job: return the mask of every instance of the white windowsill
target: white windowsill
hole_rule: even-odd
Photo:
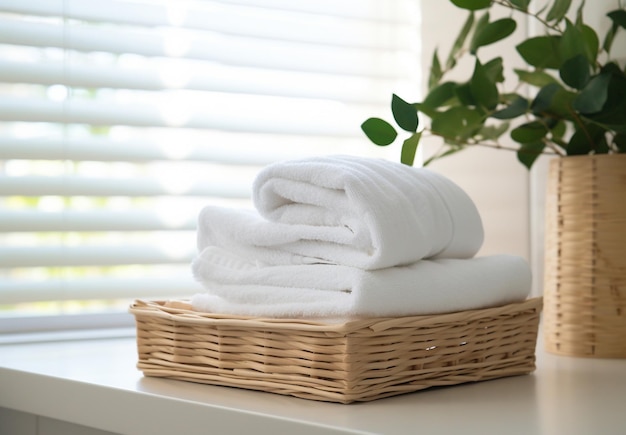
[[[12,409],[116,433],[141,435],[214,433],[225,434],[253,433],[257,435],[283,433],[311,434],[368,433],[402,434],[415,433],[438,434],[532,434],[569,435],[602,433],[608,435],[622,433],[626,425],[626,360],[606,360],[563,357],[547,354],[538,346],[538,369],[533,375],[499,379],[480,383],[428,390],[367,403],[347,405],[317,402],[273,394],[145,377],[135,368],[136,356],[133,337],[49,342],[15,343],[0,345],[0,407]]]
[[[0,335],[0,346],[8,344],[46,343],[56,342],[83,341],[118,338],[135,338],[136,331],[134,327],[122,327],[118,328],[93,329],[79,330],[72,329],[68,330],[62,330],[50,332],[29,332]]]

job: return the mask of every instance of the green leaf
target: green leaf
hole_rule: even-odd
[[[610,151],[609,145],[607,141],[605,136],[602,136],[599,142],[596,142],[595,153],[598,154],[608,154]]]
[[[442,77],[443,73],[439,59],[437,50],[436,48],[433,54],[431,67],[428,82],[428,88],[429,90],[438,84]]]
[[[622,122],[618,124],[601,124],[604,126],[608,129],[617,133],[622,133],[626,134],[626,125]],[[622,120],[625,119],[626,115],[626,111],[622,111]]]
[[[475,16],[473,12],[470,12],[455,41],[452,47],[446,62],[446,68],[450,69],[454,67],[456,63],[456,57],[462,48],[473,25]]]
[[[581,126],[579,125],[570,139],[566,149],[568,155],[582,155],[591,153],[592,151],[596,153],[604,153],[608,152],[608,145],[606,141],[605,132],[603,128],[593,124],[588,123]]]
[[[566,20],[566,28],[560,40],[559,49],[560,57],[563,62],[577,55],[585,52],[585,42],[582,31],[575,25],[568,20]]]
[[[612,21],[611,28],[608,30],[603,43],[603,48],[608,54],[611,50],[614,39],[619,27],[626,29],[626,10],[622,9],[619,9],[614,11],[609,12],[607,15]]]
[[[585,133],[581,130],[577,130],[571,137],[567,145],[566,149],[567,155],[584,155],[589,154],[592,150],[591,142],[587,140]]]
[[[576,23],[579,27],[583,25],[583,14],[586,1],[587,0],[581,0],[579,4],[579,6],[576,12]]]
[[[470,10],[475,10],[487,8],[491,5],[491,0],[450,0],[453,4],[460,8]]]
[[[514,69],[514,71],[518,76],[519,80],[537,87],[543,87],[549,84],[557,82],[555,78],[551,75],[545,72],[541,71],[527,71],[518,69]]]
[[[552,102],[556,93],[562,88],[558,83],[551,83],[543,87],[542,87],[533,100],[530,107],[532,111],[535,115],[540,115],[549,110],[552,105]]]
[[[572,120],[573,114],[571,107],[572,100],[578,95],[566,90],[557,83],[553,83],[542,88],[536,96],[531,105],[530,109],[535,116],[565,118],[563,119]]]
[[[613,23],[611,27],[607,32],[603,43],[603,49],[608,53],[610,53],[615,36],[619,27],[616,23]]]
[[[437,114],[438,112],[437,110],[424,105],[421,103],[415,103],[414,106],[417,112],[420,113],[420,112],[431,118]]]
[[[455,143],[464,144],[468,138],[481,128],[484,122],[483,117],[478,111],[462,106],[457,106],[451,108],[444,112],[438,114],[432,119],[431,128],[433,133],[443,137],[447,140]]]
[[[401,152],[401,163],[411,166],[413,165],[417,149],[421,138],[422,132],[417,132],[403,142]]]
[[[521,145],[517,152],[517,158],[526,168],[530,170],[533,164],[543,151],[545,147],[544,142],[540,140],[532,142],[526,143]]]
[[[505,108],[491,114],[491,117],[498,119],[512,119],[522,115],[528,111],[529,105],[528,100],[520,96],[509,105]]]
[[[489,20],[490,16],[489,12],[487,10],[476,22],[473,32],[472,36],[469,43],[470,52],[474,53],[472,48],[477,46],[475,40],[485,27],[489,24]]]
[[[470,52],[474,54],[477,50],[480,47],[492,44],[505,38],[512,34],[516,28],[516,21],[510,18],[503,18],[490,23],[479,29],[477,29],[471,42],[470,48]]]
[[[436,108],[441,106],[455,96],[456,83],[450,82],[446,82],[437,86],[429,92],[425,99],[421,105],[430,108]]]
[[[517,142],[522,144],[535,142],[545,137],[548,132],[547,127],[542,123],[538,121],[532,121],[515,128],[511,131],[510,135],[513,140]]]
[[[368,138],[375,144],[381,146],[385,146],[391,144],[397,136],[396,129],[387,122],[379,118],[368,118],[361,126],[361,128]]]
[[[488,126],[484,126],[478,131],[478,135],[482,137],[485,140],[496,140],[501,136],[508,131],[510,125],[508,122],[504,122],[499,125],[495,126],[492,125]]]
[[[546,21],[554,21],[559,22],[565,16],[569,9],[571,5],[571,0],[555,0],[553,4],[546,17]]]
[[[556,124],[550,131],[552,137],[558,140],[562,139],[565,134],[567,131],[567,125],[564,121],[560,120]]]
[[[607,13],[607,16],[617,25],[625,29],[626,29],[626,10],[624,9],[618,9]]]
[[[410,132],[416,132],[418,125],[418,120],[417,111],[414,106],[399,97],[393,93],[391,106],[394,119],[401,128]]]
[[[599,112],[602,108],[607,100],[609,83],[611,78],[609,74],[599,74],[591,79],[581,92],[573,101],[573,108],[577,111],[583,114],[591,114]]]
[[[540,36],[527,39],[523,42],[516,46],[517,51],[527,63],[538,68],[559,69],[561,62],[561,58],[559,52],[559,46],[561,37],[556,35],[550,35],[548,36]]]
[[[475,99],[471,91],[470,84],[469,82],[456,86],[454,91],[457,98],[462,105],[469,106],[474,106],[478,104]]]
[[[511,3],[515,6],[524,11],[526,11],[528,10],[528,6],[530,2],[530,0],[510,0],[510,4]]]
[[[601,111],[593,114],[583,114],[586,118],[592,120],[597,123],[605,125],[615,132],[626,132],[626,123],[623,121],[626,120],[626,76],[619,66],[614,63],[609,63],[602,68],[601,74],[610,76],[607,99]]]
[[[478,59],[476,59],[475,64],[474,72],[469,84],[471,93],[472,95],[479,105],[490,110],[494,110],[498,103],[499,96],[496,83],[489,78],[484,68]]]
[[[513,103],[516,99],[520,97],[520,95],[516,93],[502,93],[500,96],[500,103],[505,105]]]
[[[583,89],[590,79],[590,71],[591,65],[584,54],[579,54],[565,61],[559,70],[560,76],[564,83],[573,88],[578,89]]]
[[[594,64],[597,58],[599,50],[599,38],[597,34],[594,29],[587,25],[583,25],[581,29],[584,45],[584,52],[590,64]]]
[[[489,61],[483,65],[485,71],[490,80],[499,83],[504,82],[505,78],[503,72],[504,71],[503,64],[503,60],[500,56]]]
[[[621,87],[622,91],[626,92],[626,87],[624,87],[626,84],[622,81],[626,80],[626,70],[623,71],[619,65],[615,62],[612,61],[605,64],[601,69],[601,73],[609,74],[614,79],[618,81],[615,84],[619,87]]]
[[[572,101],[577,95],[575,92],[568,91],[561,87],[559,87],[553,96],[551,105],[545,111],[548,116],[554,116],[571,121],[575,120],[572,108]]]

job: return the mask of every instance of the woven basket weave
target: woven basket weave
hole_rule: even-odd
[[[545,297],[544,328],[546,349],[553,353],[575,356],[606,357],[626,358],[626,154],[565,157],[551,161],[547,194],[544,299]]]
[[[534,370],[536,338],[542,302],[540,297],[500,307],[440,315],[366,319],[337,324],[293,320],[245,318],[194,312],[185,301],[170,303],[137,301],[129,308],[137,323],[138,367],[146,375],[292,395],[302,398],[344,403],[372,400],[437,386],[444,386],[530,373]]]

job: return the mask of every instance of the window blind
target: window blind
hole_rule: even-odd
[[[55,328],[110,326],[130,321],[125,309],[133,298],[188,297],[201,289],[190,277],[189,264],[195,252],[195,219],[202,207],[209,204],[248,208],[251,181],[262,166],[280,159],[335,153],[378,155],[382,152],[369,145],[360,132],[360,122],[376,113],[388,113],[390,92],[415,93],[419,79],[418,11],[415,2],[404,0],[299,0],[175,1],[155,0],[0,0],[0,333]]]

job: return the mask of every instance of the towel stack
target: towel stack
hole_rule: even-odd
[[[208,290],[191,298],[195,310],[218,313],[285,318],[314,318],[435,314],[500,305],[525,299],[530,291],[531,274],[527,263],[520,257],[508,255],[475,257],[483,242],[482,222],[474,203],[460,187],[436,172],[382,160],[347,156],[331,156],[281,162],[263,168],[252,185],[255,211],[237,210],[208,206],[200,213],[198,231],[198,255],[191,266],[195,277]]]

